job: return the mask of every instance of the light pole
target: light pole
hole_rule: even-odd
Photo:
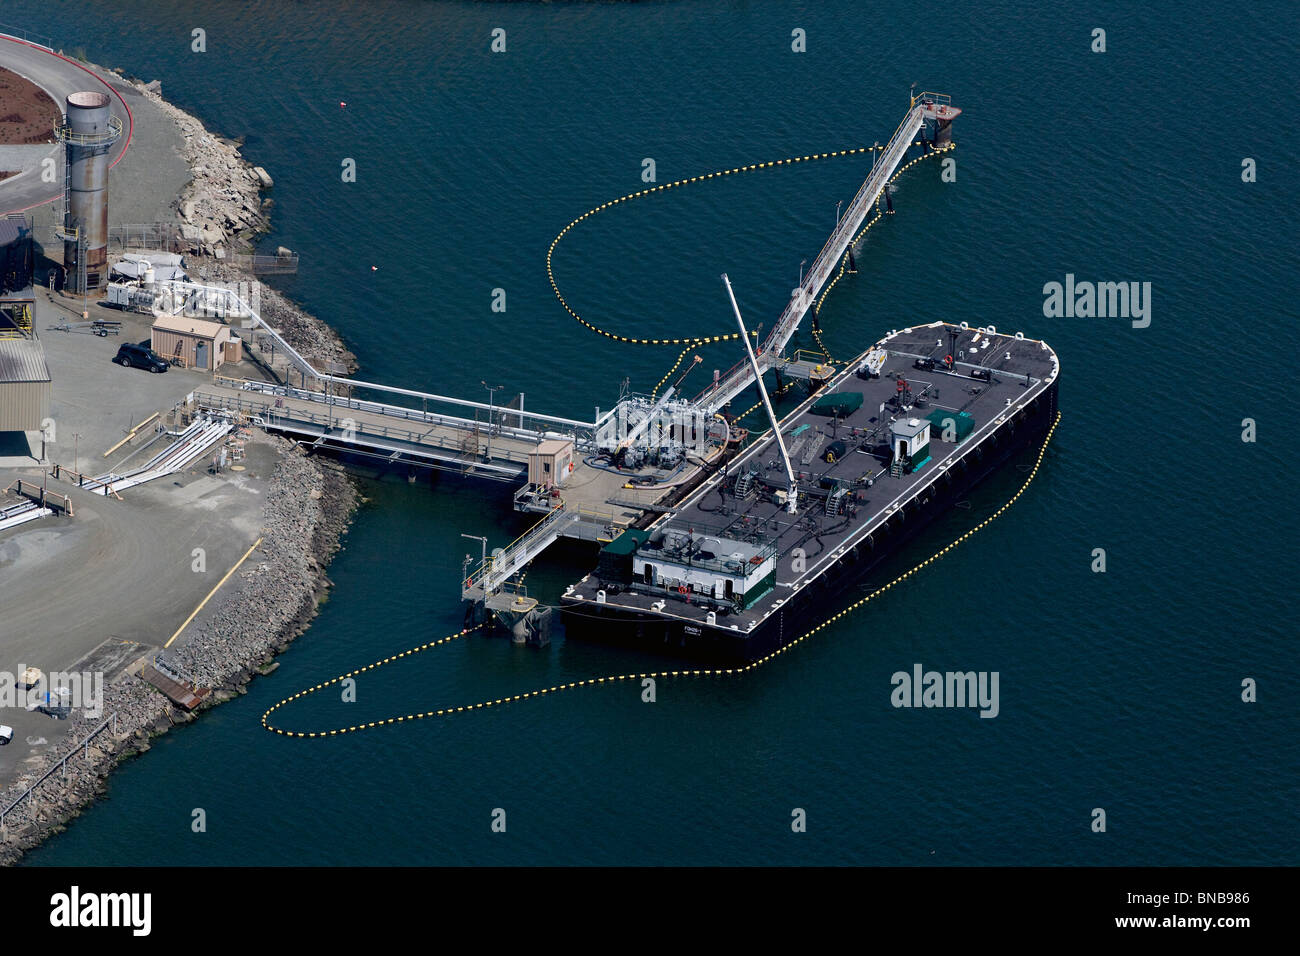
[[[83,294],[83,304],[82,321],[88,321],[88,282],[87,271],[84,265],[84,258],[87,252],[88,242],[81,238],[81,231],[79,228],[79,242],[78,246],[79,250],[79,266],[81,274],[81,282]]]
[[[481,384],[489,391],[489,409],[488,436],[487,447],[485,457],[485,462],[491,462],[491,455],[490,444],[494,426],[494,395],[496,390],[499,390],[504,387],[500,385],[492,386],[488,385],[485,380],[481,380]]]
[[[807,260],[805,258],[801,260],[799,271],[799,285],[802,289],[803,281],[803,270]]]
[[[74,440],[74,472],[80,479],[80,475],[78,467],[78,445],[80,436],[78,432],[73,434]]]
[[[840,223],[841,213],[841,209],[843,201],[842,199],[837,202],[836,229],[838,229]]]
[[[486,563],[486,550],[487,538],[484,536],[478,536],[462,533],[461,532],[461,537],[480,541],[481,545],[481,569]]]

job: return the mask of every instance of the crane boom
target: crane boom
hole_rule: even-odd
[[[764,384],[762,371],[759,366],[727,275],[721,275],[740,329],[740,337],[745,347],[761,398],[773,428],[774,435],[784,463],[788,481],[786,509],[791,515],[797,512],[797,480],[781,433],[780,426]]]

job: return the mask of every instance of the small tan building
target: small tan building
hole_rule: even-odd
[[[232,329],[222,323],[179,315],[163,315],[153,323],[151,342],[153,350],[169,362],[178,363],[184,367],[215,371],[228,361],[237,361],[239,349],[232,345]]]
[[[13,338],[0,340],[0,432],[14,431],[27,432],[41,430],[49,413],[52,384],[42,345],[35,339]]]
[[[529,482],[536,486],[548,487],[562,485],[573,467],[574,445],[571,440],[548,440],[540,442],[534,451],[529,453]]]

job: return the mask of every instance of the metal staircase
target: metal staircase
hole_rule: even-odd
[[[521,570],[539,554],[556,541],[563,532],[581,519],[581,514],[558,507],[499,553],[489,556],[462,584],[462,600],[484,601],[504,588],[508,580]]]
[[[818,453],[825,442],[826,437],[822,432],[818,431],[811,438],[801,458],[801,463],[805,466],[811,465],[812,461],[816,458]]]
[[[754,489],[756,481],[756,473],[748,469],[737,477],[734,492],[736,498],[742,500],[746,499],[750,496]]]
[[[846,497],[846,492],[843,488],[839,488],[829,495],[826,501],[825,510],[825,514],[830,517],[837,516],[842,513],[844,504]]]

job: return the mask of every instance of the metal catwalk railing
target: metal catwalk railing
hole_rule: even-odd
[[[504,415],[534,426],[530,429],[520,427],[519,431],[532,431],[539,440],[551,433],[561,433],[574,438],[581,448],[594,444],[596,429],[613,412],[607,412],[595,422],[586,422],[497,405],[331,375],[318,370],[283,338],[278,331],[263,320],[257,311],[232,290],[217,286],[195,285],[192,291],[207,293],[216,297],[228,297],[231,312],[247,313],[256,328],[268,335],[299,372],[324,388],[326,384],[352,389],[362,389],[419,400],[424,403],[440,403],[466,409]],[[467,419],[461,419],[466,429],[479,424]],[[342,402],[342,398],[336,395],[330,402]],[[389,408],[399,408],[403,406],[385,406]]]
[[[919,103],[911,108],[874,164],[868,176],[789,301],[762,347],[758,357],[760,368],[766,370],[774,365],[823,286],[830,277],[892,175],[901,163],[908,148],[924,124],[924,107]],[[697,396],[696,401],[709,415],[717,412],[754,381],[753,373],[747,362],[742,361],[730,369],[716,384]]]
[[[489,557],[462,583],[462,599],[484,598],[501,590],[509,578],[520,571],[534,558],[557,540],[568,526],[581,520],[581,514],[557,508],[544,517],[498,554]]]

